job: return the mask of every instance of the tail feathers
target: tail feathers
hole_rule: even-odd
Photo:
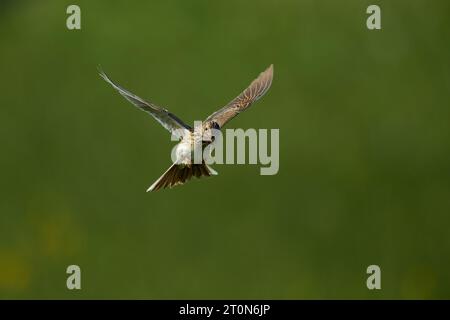
[[[171,167],[147,189],[147,192],[152,191],[156,191],[163,188],[172,187],[183,184],[189,180],[194,176],[198,178],[205,176],[217,175],[217,172],[210,167],[206,164],[193,164],[187,165],[174,163]]]

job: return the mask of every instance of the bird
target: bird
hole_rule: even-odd
[[[203,161],[198,164],[193,162],[193,154],[194,146],[199,142],[203,148],[212,143],[211,134],[208,139],[208,134],[200,135],[196,134],[196,130],[184,122],[178,117],[164,108],[145,100],[125,89],[111,80],[109,76],[99,67],[98,69],[100,76],[124,97],[124,98],[143,111],[149,114],[174,136],[178,139],[179,143],[175,146],[176,160],[147,190],[147,192],[159,190],[165,188],[171,188],[175,186],[182,185],[193,177],[212,176],[218,173]],[[266,94],[271,86],[273,77],[273,63],[265,71],[261,72],[257,78],[251,82],[249,86],[236,97],[223,107],[210,115],[201,123],[201,131],[207,133],[213,130],[221,130],[225,124],[242,112],[246,110],[256,101]]]

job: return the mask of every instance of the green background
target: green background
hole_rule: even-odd
[[[216,1],[1,1],[0,6],[0,169],[0,298],[262,298],[285,299],[337,298],[450,298],[450,130],[449,126],[450,70],[450,1],[300,1],[238,0]],[[232,99],[272,62],[275,68],[273,86],[264,98],[229,124],[227,128],[280,128],[280,172],[273,176],[259,176],[259,165],[215,165],[219,177],[193,181],[181,187],[148,194],[144,190],[170,166],[171,136],[149,116],[130,105],[97,75],[98,64],[116,81],[136,94],[167,108],[188,123],[202,119]],[[69,291],[66,287],[66,267],[72,263],[82,267],[82,291]],[[382,6],[382,30],[371,31],[366,28],[366,7],[372,3]],[[366,268],[373,263],[382,267],[382,290],[372,292],[366,288]],[[82,31],[69,31],[66,27],[66,6],[76,3],[81,7]]]

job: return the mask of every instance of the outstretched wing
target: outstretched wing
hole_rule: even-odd
[[[130,102],[140,109],[148,113],[154,117],[160,124],[170,132],[179,138],[183,136],[185,130],[191,130],[191,127],[187,125],[181,120],[173,114],[167,110],[146,101],[121,87],[113,82],[103,71],[99,69],[99,73],[102,78],[106,81],[124,97]]]
[[[218,124],[220,128],[229,121],[237,115],[245,110],[254,102],[263,96],[267,92],[271,85],[273,77],[273,65],[270,65],[267,69],[258,76],[258,78],[253,81],[248,88],[244,90],[241,94],[221,109],[217,111],[208,117],[204,122],[205,124],[210,122],[214,122]]]

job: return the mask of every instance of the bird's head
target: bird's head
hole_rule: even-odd
[[[217,122],[212,121],[205,124],[203,128],[203,136],[202,140],[206,142],[212,142],[215,140],[215,136],[219,133],[217,132],[220,131],[220,127]]]

